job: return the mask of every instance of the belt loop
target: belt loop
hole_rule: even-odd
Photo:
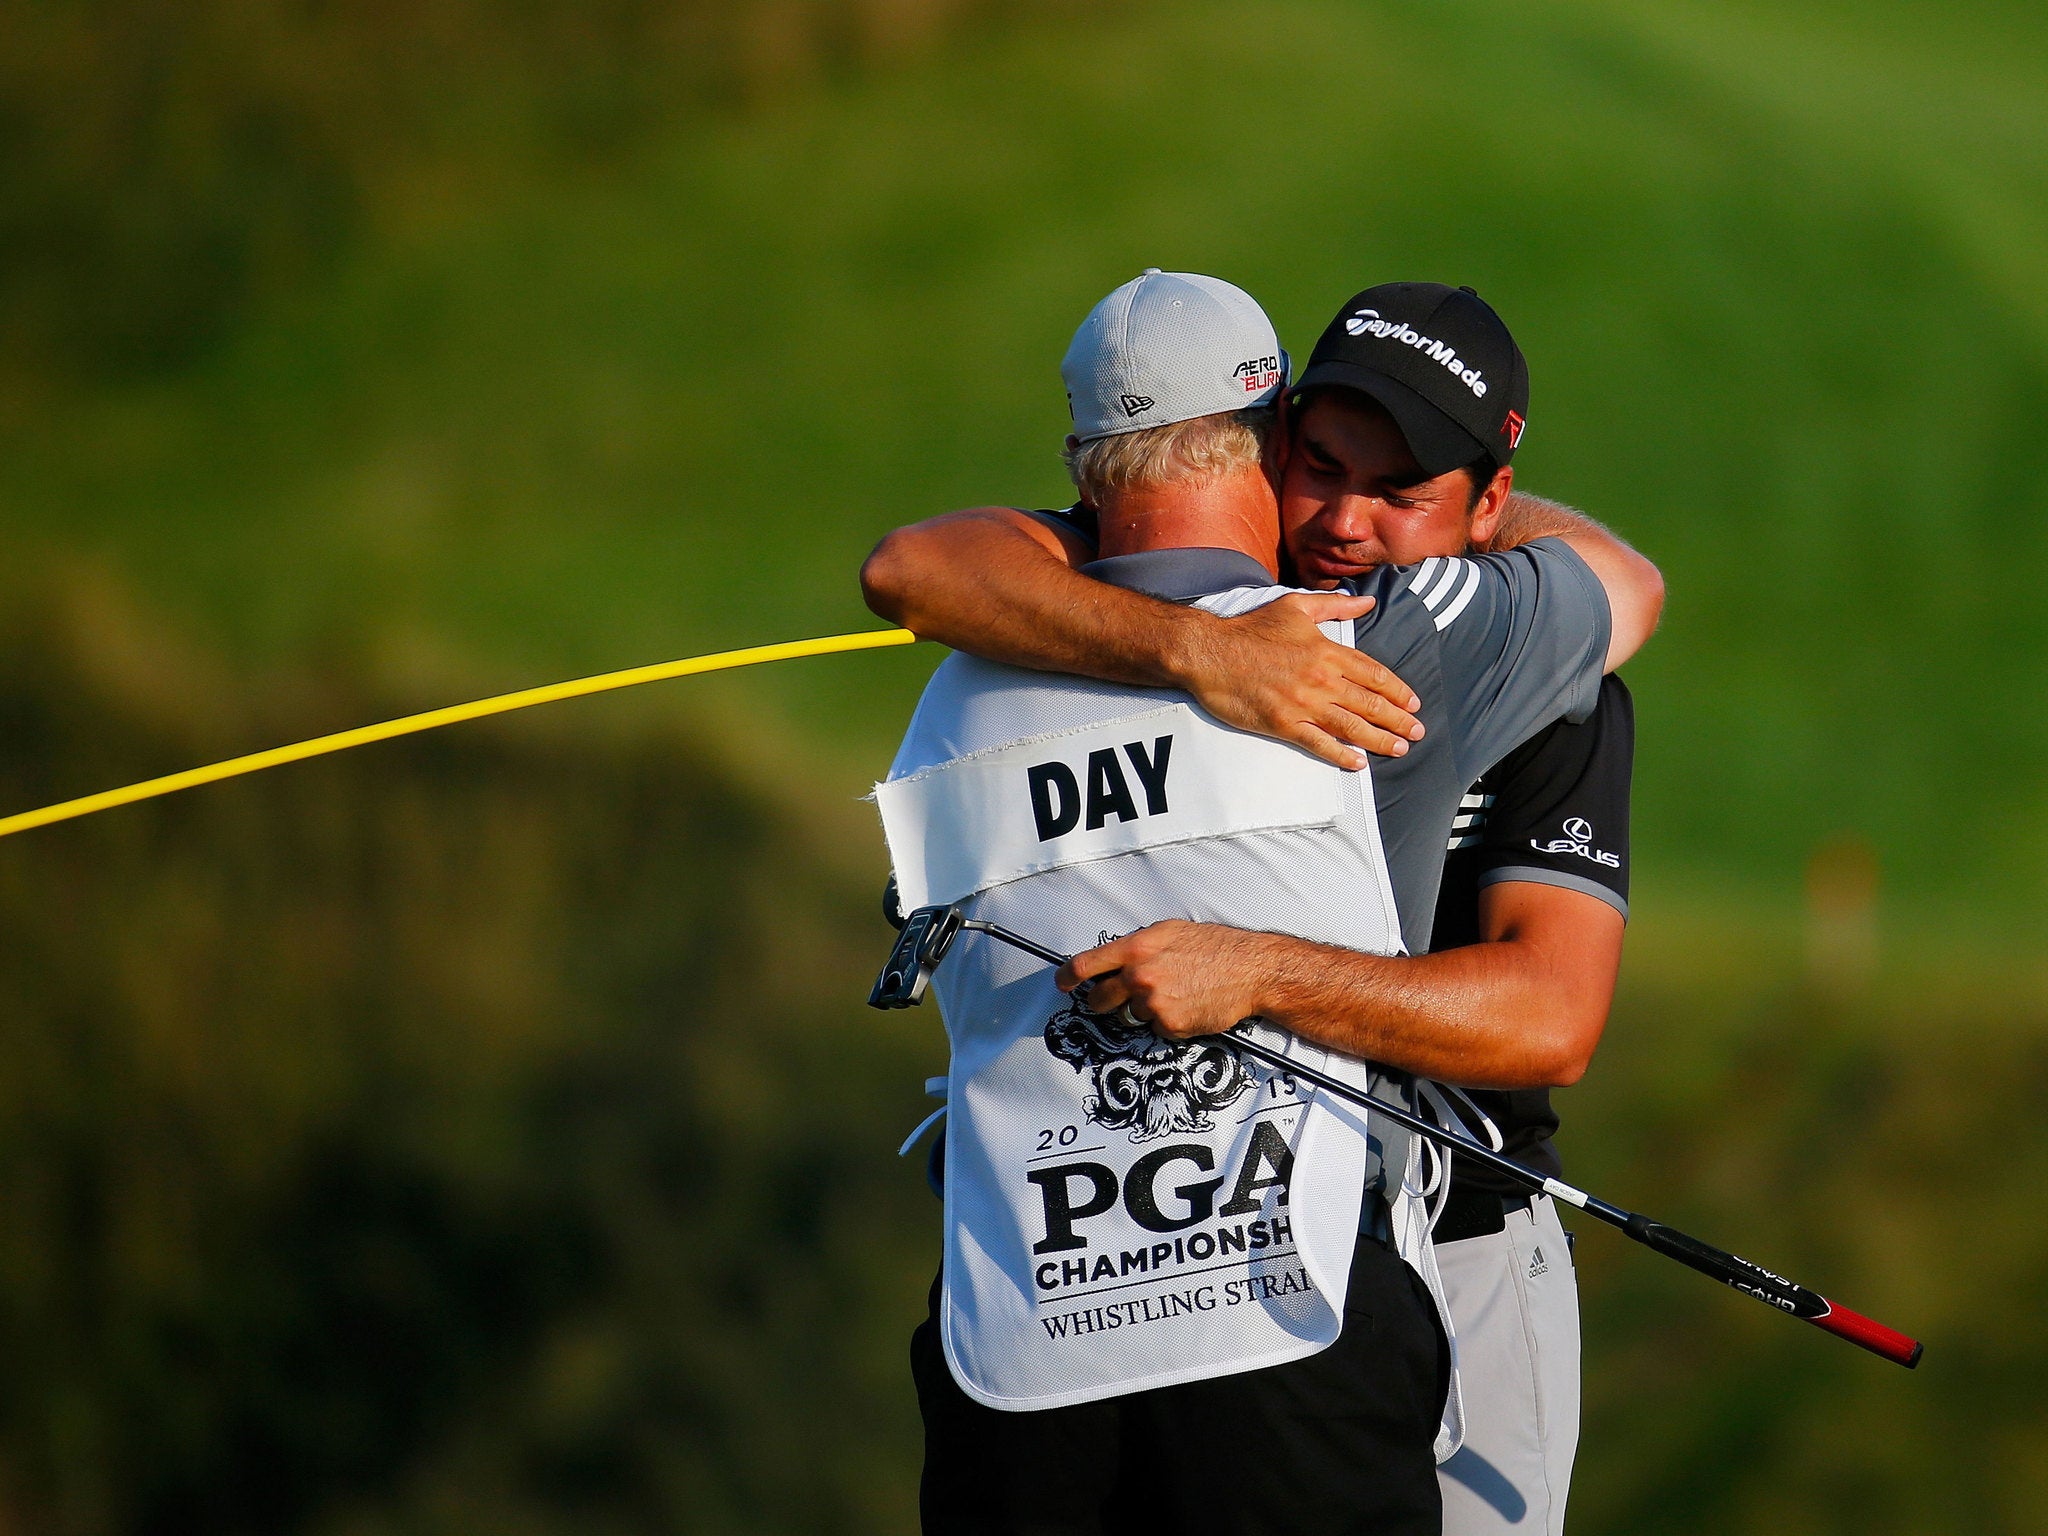
[[[1393,1247],[1393,1236],[1391,1210],[1384,1196],[1368,1190],[1361,1212],[1360,1235],[1389,1248]]]
[[[1506,1202],[1495,1192],[1458,1183],[1454,1178],[1451,1190],[1438,1217],[1433,1233],[1436,1243],[1450,1243],[1501,1232],[1505,1229]]]

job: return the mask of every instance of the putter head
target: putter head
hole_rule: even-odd
[[[935,970],[961,930],[963,915],[957,905],[919,908],[909,914],[867,1001],[876,1009],[898,1009],[920,1005]]]

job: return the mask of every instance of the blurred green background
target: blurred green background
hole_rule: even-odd
[[[1910,1377],[1594,1231],[1584,1237],[1588,1394],[1575,1532],[2034,1532],[2048,1527],[2048,1131],[2048,784],[2048,539],[2036,448],[2048,415],[2048,22],[2032,3],[1415,0],[1096,6],[1047,0],[423,0],[314,6],[271,0],[28,2],[0,10],[0,811],[492,690],[710,649],[869,626],[853,574],[887,527],[956,504],[1060,497],[1058,355],[1086,307],[1146,264],[1218,272],[1260,295],[1297,351],[1355,288],[1416,275],[1476,284],[1516,326],[1536,382],[1520,482],[1612,520],[1666,569],[1666,627],[1630,672],[1640,705],[1636,918],[1615,1021],[1591,1076],[1566,1097],[1565,1155],[1586,1183],[1823,1287],[1929,1341]],[[909,1531],[918,1446],[903,1349],[936,1254],[936,1209],[894,1149],[943,1055],[936,1017],[859,1006],[886,937],[873,906],[885,859],[860,793],[879,772],[936,652],[926,647],[666,685],[369,750],[0,843],[0,1533]]]

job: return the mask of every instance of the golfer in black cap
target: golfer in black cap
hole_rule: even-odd
[[[1548,1089],[1582,1075],[1603,1027],[1618,965],[1627,892],[1627,793],[1634,724],[1625,687],[1610,677],[1589,721],[1548,727],[1475,783],[1453,828],[1432,933],[1406,933],[1411,957],[1371,957],[1207,925],[1161,924],[1076,958],[1074,975],[1098,976],[1102,1007],[1129,1002],[1164,1035],[1185,1039],[1259,1013],[1326,1044],[1449,1082],[1475,1086],[1520,1160],[1556,1169]],[[1586,527],[1576,513],[1513,492],[1511,461],[1528,421],[1528,370],[1506,327],[1475,293],[1438,284],[1394,283],[1361,292],[1326,327],[1296,385],[1274,455],[1287,552],[1301,586],[1334,588],[1382,564],[1412,564],[1440,624],[1457,619],[1466,579],[1455,555]],[[934,639],[996,659],[1109,679],[1182,685],[1219,717],[1358,767],[1361,747],[1399,755],[1410,736],[1401,683],[1357,670],[1358,653],[1322,639],[1314,621],[1350,615],[1346,598],[1294,598],[1228,621],[1095,583],[1068,568],[1093,556],[1088,508],[1050,515],[986,508],[901,530],[883,543],[863,577],[876,610]],[[1465,1379],[1466,1447],[1442,1469],[1447,1531],[1559,1531],[1577,1431],[1577,1301],[1568,1245],[1547,1199],[1532,1203],[1460,1170],[1437,1228]],[[1617,643],[1654,625],[1653,604],[1614,613]],[[1388,850],[1396,862],[1433,854],[1421,846]]]
[[[1298,393],[1322,385],[1342,385],[1373,399],[1391,415],[1422,474],[1432,478],[1472,464],[1504,469],[1521,439],[1528,406],[1528,375],[1525,360],[1504,324],[1473,289],[1403,281],[1382,285],[1359,294],[1325,331],[1296,387]]]

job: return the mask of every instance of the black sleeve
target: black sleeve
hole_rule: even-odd
[[[1062,510],[1015,508],[1080,538],[1091,546],[1099,545],[1099,524],[1097,514],[1093,508],[1079,502]]]
[[[1491,883],[1524,882],[1553,885],[1592,895],[1628,915],[1630,786],[1634,743],[1633,702],[1619,677],[1604,678],[1593,715],[1580,725],[1561,720],[1511,752],[1473,788],[1479,804],[1461,809],[1460,820],[1469,830],[1454,833],[1451,860],[1464,866],[1474,893]]]

